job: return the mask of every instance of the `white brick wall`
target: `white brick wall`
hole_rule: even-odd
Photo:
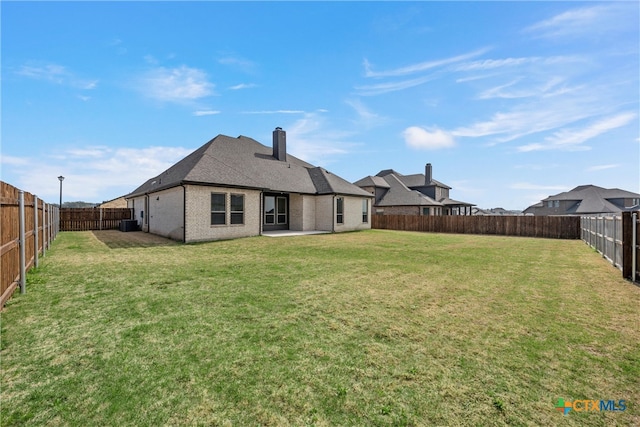
[[[177,187],[153,193],[149,197],[148,220],[149,232],[155,234],[177,240],[183,240],[184,208],[184,196],[182,187]]]
[[[187,217],[186,242],[208,241],[260,235],[261,204],[260,204],[261,192],[257,190],[238,189],[232,188],[187,185],[187,203],[186,207]],[[226,225],[211,225],[211,193],[225,193],[227,198],[227,212]],[[230,225],[230,216],[229,211],[231,194],[244,194],[244,225]]]

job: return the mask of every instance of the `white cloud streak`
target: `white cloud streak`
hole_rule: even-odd
[[[355,87],[358,95],[365,96],[379,95],[382,94],[406,89],[420,85],[434,79],[436,76],[425,76],[423,77],[395,82],[383,83]]]
[[[22,65],[16,72],[18,75],[38,80],[41,80],[56,84],[68,86],[72,87],[76,89],[87,90],[95,89],[98,83],[98,79],[82,79],[62,65],[54,64],[43,64],[41,65]]]
[[[533,190],[540,191],[538,190],[553,191],[566,191],[570,188],[565,185],[547,185],[533,184],[525,182],[515,183],[510,185],[509,188],[516,190]]]
[[[403,132],[403,137],[406,143],[410,148],[422,150],[432,150],[448,148],[455,146],[455,139],[451,133],[438,128],[428,129],[416,126],[407,127]]]
[[[611,3],[572,9],[556,15],[550,18],[536,23],[524,29],[523,33],[539,38],[547,38],[560,40],[569,38],[584,37],[596,37],[602,34],[616,33],[624,30],[628,23],[637,27],[637,18],[638,10],[632,2],[613,2]]]
[[[620,167],[620,164],[607,164],[605,165],[598,165],[587,168],[588,173],[589,172],[593,172],[611,169],[614,169]]]
[[[201,70],[189,67],[183,66],[175,68],[168,68],[160,67],[150,70],[142,79],[141,89],[146,96],[163,101],[172,102],[182,102],[195,100],[209,96],[214,95],[214,84],[209,82],[206,73]]]
[[[609,131],[627,125],[638,116],[632,112],[625,112],[599,120],[583,128],[563,129],[557,131],[544,139],[544,143],[534,143],[525,145],[518,147],[518,151],[525,152],[547,150],[580,151],[591,149],[581,144],[589,140]]]
[[[301,110],[262,110],[260,111],[247,111],[241,113],[243,114],[305,114],[305,111]]]
[[[248,84],[242,83],[240,84],[229,87],[229,90],[237,90],[248,89],[253,88],[258,86],[255,84]]]
[[[403,76],[423,72],[435,68],[466,60],[486,53],[490,49],[486,48],[482,48],[472,52],[448,58],[431,61],[427,61],[407,66],[385,71],[373,71],[371,65],[366,58],[363,63],[365,70],[365,77],[390,77]]]
[[[154,146],[142,148],[111,148],[103,146],[87,146],[58,152],[52,162],[53,156],[23,157],[2,157],[2,162],[5,167],[11,169],[12,175],[18,177],[18,182],[12,184],[26,189],[51,203],[58,203],[59,181],[55,178],[61,174],[65,177],[63,194],[64,200],[81,200],[89,202],[98,202],[115,198],[130,192],[147,180],[165,170],[193,151],[182,147],[164,147]],[[29,164],[29,168],[24,168],[24,164]]]
[[[216,115],[221,113],[220,111],[216,110],[197,110],[199,111],[194,111],[192,114],[195,116],[201,116]]]

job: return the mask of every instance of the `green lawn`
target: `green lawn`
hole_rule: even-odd
[[[1,315],[1,425],[153,426],[362,425],[565,425],[569,426],[640,425],[640,288],[620,278],[620,273],[581,241],[416,233],[375,230],[361,232],[280,238],[259,237],[191,245],[106,245],[89,232],[62,232],[36,270],[29,272],[26,295],[15,294]],[[626,400],[626,412],[570,412],[566,417],[553,408],[558,399]]]

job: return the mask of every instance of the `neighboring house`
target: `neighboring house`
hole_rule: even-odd
[[[127,208],[127,202],[124,196],[122,196],[111,200],[102,202],[98,207],[101,208]]]
[[[403,175],[391,169],[381,171],[375,176],[368,176],[354,183],[354,184],[375,196],[374,205],[375,214],[384,215],[400,214],[405,215],[470,215],[473,204],[450,199],[449,194],[450,187],[432,178],[432,164],[426,163],[425,174]]]
[[[569,191],[550,196],[538,203],[531,206],[524,210],[525,215],[574,215],[616,213],[629,210],[636,210],[640,209],[640,194],[618,189],[607,189],[592,185],[581,185]]]
[[[472,215],[481,216],[516,216],[523,215],[523,211],[513,210],[507,210],[501,207],[488,209],[482,209],[476,207],[472,209]]]
[[[320,167],[316,167],[286,153],[286,132],[277,127],[273,133],[273,147],[266,147],[253,139],[243,136],[233,137],[219,135],[159,175],[150,179],[127,196],[128,206],[134,209],[134,216],[143,231],[186,242],[207,241],[261,235],[264,231],[283,230],[340,232],[370,228],[371,195],[358,187]]]

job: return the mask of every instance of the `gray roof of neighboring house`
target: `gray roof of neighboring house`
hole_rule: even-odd
[[[421,174],[403,175],[399,173],[392,169],[387,169],[379,172],[375,177],[385,177],[392,174],[401,180],[406,186],[411,188],[416,187],[423,187],[431,185],[442,187],[448,189],[452,188],[434,179],[431,179],[431,182],[427,184],[425,175]]]
[[[411,175],[402,175],[398,177],[403,181],[403,183],[411,188],[416,187],[423,187],[433,185],[440,187],[448,189],[452,189],[445,184],[432,178],[430,183],[426,184],[426,179],[424,174],[413,174]]]
[[[461,206],[459,205],[468,206],[474,206],[476,205],[470,203],[459,201],[453,199],[447,198],[442,198],[439,202],[446,206]]]
[[[383,197],[377,204],[377,206],[443,206],[442,204],[421,193],[420,192],[409,188],[394,174],[385,176],[386,181],[390,187]]]
[[[618,199],[640,198],[640,194],[627,191],[615,188],[613,189],[608,189],[593,185],[583,185],[574,188],[572,190],[548,197],[541,202],[531,206],[524,211],[529,211],[533,208],[544,207],[544,202],[549,201],[576,201],[576,204],[565,212],[568,214],[603,213],[616,212],[620,212],[621,208],[610,202],[609,200]]]
[[[608,189],[593,185],[581,185],[569,191],[550,196],[542,201],[553,200],[583,200],[586,198],[619,199],[624,198],[640,198],[640,194],[627,191],[615,188],[613,189]]]
[[[380,188],[390,188],[390,186],[384,178],[379,176],[368,176],[355,182],[354,184],[360,187],[367,187],[372,186]]]
[[[214,138],[160,174],[148,180],[126,197],[130,197],[186,184],[198,184],[260,189],[266,191],[299,193],[304,194],[336,194],[372,197],[369,193],[322,168],[314,166],[289,154],[286,155],[286,161],[277,160],[273,155],[272,147],[268,147],[251,138],[240,136],[236,138],[223,135],[219,135]]]

